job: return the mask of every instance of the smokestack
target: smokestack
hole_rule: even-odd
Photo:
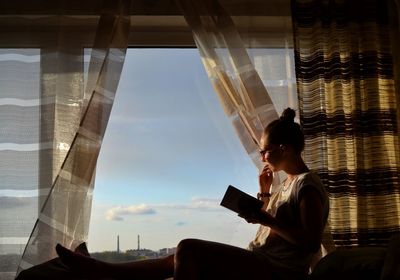
[[[117,253],[120,253],[120,246],[119,239],[119,235],[117,235]]]
[[[140,235],[138,235],[137,246],[137,250],[140,250]]]

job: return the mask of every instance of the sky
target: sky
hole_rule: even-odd
[[[258,191],[257,170],[242,146],[221,106],[204,69],[197,49],[140,49],[128,49],[122,74],[98,161],[88,242],[89,250],[94,251],[116,250],[117,236],[119,234],[121,250],[137,249],[137,236],[140,235],[140,247],[154,250],[175,247],[182,238],[200,238],[245,247],[255,235],[258,226],[249,224],[232,212],[218,205],[228,185],[233,185],[253,195]]]

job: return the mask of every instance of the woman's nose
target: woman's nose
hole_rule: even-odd
[[[266,158],[266,154],[264,154],[261,156],[262,162],[267,162]]]

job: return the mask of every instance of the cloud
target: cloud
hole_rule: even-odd
[[[218,211],[223,209],[219,204],[221,199],[199,198],[193,198],[189,203],[183,204],[164,204],[152,205],[150,206],[146,204],[113,207],[106,211],[106,219],[112,221],[124,221],[124,216],[139,215],[149,215],[157,213],[156,209],[164,209],[160,212],[162,212],[166,209],[177,210],[184,210],[207,211]],[[186,224],[185,222],[179,222],[175,225],[182,226]]]
[[[106,215],[106,219],[108,220],[117,221],[121,221],[123,220],[123,216],[138,215],[149,215],[154,214],[156,213],[155,209],[154,209],[150,207],[145,204],[141,204],[137,205],[133,205],[124,207],[120,206],[111,208],[112,209],[107,210]]]
[[[220,199],[201,198],[193,198],[191,202],[192,209],[193,208],[197,209],[210,210],[217,210],[221,209],[220,203]]]
[[[183,226],[187,224],[186,222],[180,221],[175,224],[177,226]]]
[[[153,207],[157,207],[165,209],[185,210],[189,210],[210,211],[216,211],[223,210],[223,209],[220,205],[220,199],[204,198],[192,198],[190,202],[185,204],[161,204]]]

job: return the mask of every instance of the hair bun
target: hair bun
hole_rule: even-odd
[[[286,108],[283,112],[280,118],[282,120],[291,121],[289,122],[294,122],[294,117],[295,119],[296,114],[295,110],[294,110],[290,108]]]

